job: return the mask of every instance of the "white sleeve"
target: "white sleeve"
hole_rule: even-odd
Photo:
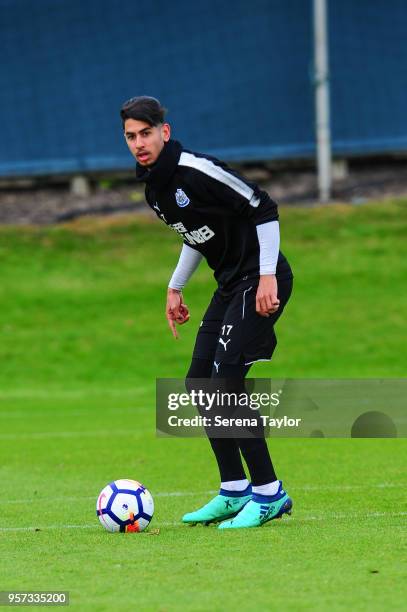
[[[276,220],[261,224],[256,226],[260,249],[260,275],[268,275],[275,274],[279,252],[280,239],[279,226],[279,222]]]
[[[168,287],[173,289],[180,290],[184,287],[198,266],[204,256],[194,249],[185,244],[184,244],[180,255],[178,263],[174,271],[170,281]]]

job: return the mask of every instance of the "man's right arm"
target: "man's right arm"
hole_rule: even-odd
[[[182,290],[198,266],[204,256],[194,249],[184,243],[179,259],[178,263],[170,280],[168,287],[172,289]]]
[[[189,313],[188,308],[183,301],[182,290],[198,266],[203,257],[201,253],[184,244],[180,256],[178,263],[169,283],[167,293],[166,316],[169,326],[175,338],[178,338],[175,323],[182,324],[189,320]]]

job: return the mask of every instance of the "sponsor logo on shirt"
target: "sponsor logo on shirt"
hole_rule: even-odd
[[[192,245],[199,244],[203,243],[211,239],[215,234],[213,230],[206,225],[203,226],[195,230],[187,230],[182,222],[178,222],[180,223],[171,224],[172,229],[182,236],[182,238]]]
[[[177,205],[182,208],[187,206],[190,202],[190,200],[183,190],[179,188],[176,191],[175,196]]]

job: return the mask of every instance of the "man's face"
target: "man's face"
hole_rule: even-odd
[[[124,129],[125,138],[130,151],[140,165],[147,166],[154,164],[158,157],[164,145],[170,138],[170,126],[166,123],[156,126],[151,126],[145,122],[133,119],[126,119]]]

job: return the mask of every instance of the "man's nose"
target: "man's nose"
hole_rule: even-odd
[[[140,145],[140,142],[136,135],[134,136],[132,140],[129,143],[131,149],[134,150],[138,149]]]

